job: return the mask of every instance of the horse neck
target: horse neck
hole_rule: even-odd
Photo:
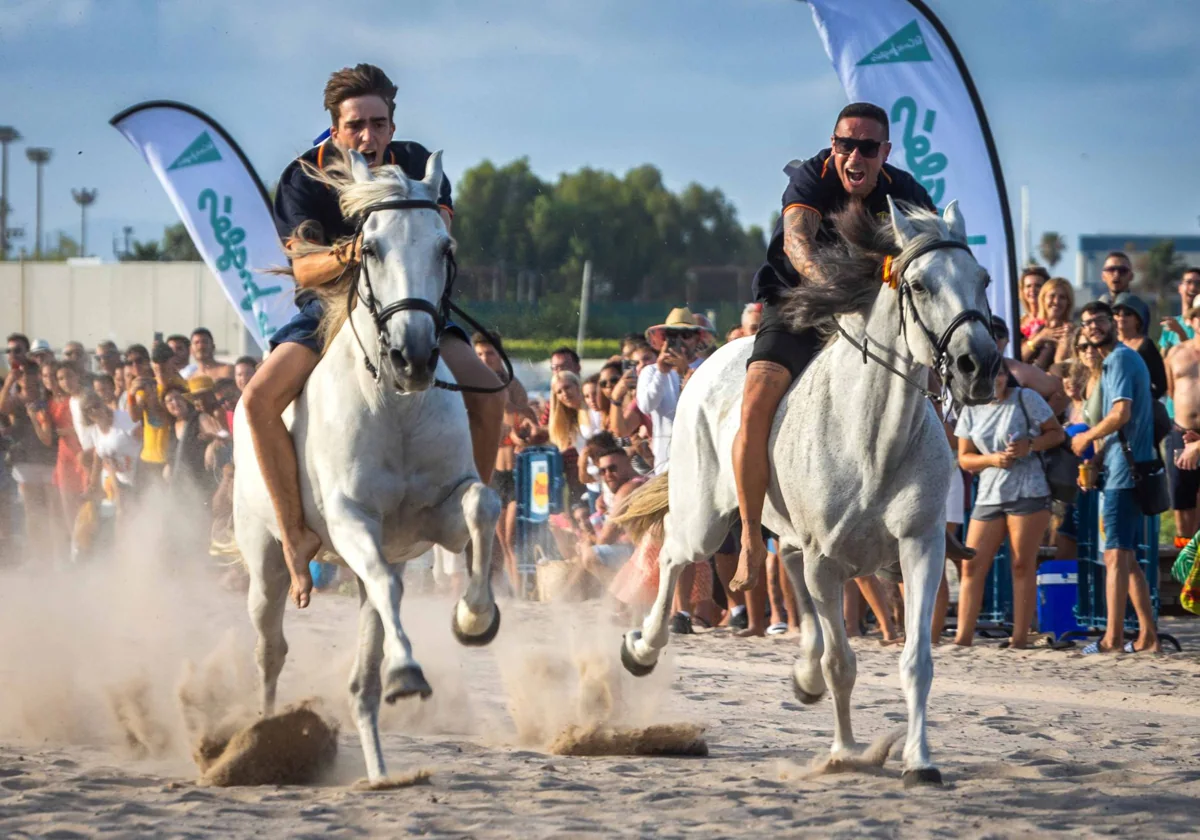
[[[861,350],[857,350],[847,341],[839,339],[839,377],[846,370],[853,371],[853,383],[847,390],[847,398],[834,401],[834,410],[842,414],[842,420],[879,460],[888,461],[903,456],[925,410],[925,395],[909,382],[869,357],[864,365]],[[926,385],[929,370],[914,359],[901,331],[901,300],[898,292],[885,286],[881,290],[867,315],[845,315],[838,318],[842,328],[861,346],[866,342],[870,353],[884,360],[915,382]]]

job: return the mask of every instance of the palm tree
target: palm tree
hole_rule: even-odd
[[[88,207],[95,202],[98,192],[96,189],[81,188],[80,190],[71,190],[73,199],[81,208],[81,223],[80,256],[86,256],[86,212]]]
[[[1066,247],[1064,239],[1056,232],[1043,232],[1038,248],[1039,253],[1045,261],[1050,270],[1059,262]]]

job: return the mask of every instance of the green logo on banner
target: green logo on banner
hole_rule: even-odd
[[[169,171],[204,163],[221,161],[220,154],[208,132],[204,131],[182,152],[168,168]]]
[[[933,61],[916,20],[914,19],[874,49],[855,66],[864,66],[895,63]]]

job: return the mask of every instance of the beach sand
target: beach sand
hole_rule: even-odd
[[[654,675],[639,681],[621,672],[617,657],[621,631],[594,605],[504,604],[504,627],[492,647],[468,651],[450,638],[448,600],[409,598],[402,616],[435,695],[385,709],[383,744],[390,771],[397,776],[428,770],[429,784],[376,793],[353,787],[364,774],[358,735],[348,719],[345,688],[355,639],[356,600],[319,594],[306,612],[288,611],[286,626],[291,652],[280,686],[281,706],[314,697],[341,726],[336,771],[326,783],[303,787],[216,788],[199,786],[189,752],[197,732],[253,715],[253,637],[240,595],[215,589],[210,579],[157,579],[141,587],[78,573],[68,579],[0,574],[8,604],[22,605],[0,617],[0,836],[360,837],[417,834],[428,837],[733,836],[957,837],[1102,836],[1200,836],[1196,805],[1200,792],[1200,622],[1164,621],[1186,645],[1184,654],[1084,658],[1070,652],[1000,650],[986,640],[973,650],[939,646],[929,710],[931,747],[947,783],[941,790],[903,791],[898,753],[878,771],[812,776],[810,766],[827,754],[832,730],[831,702],[802,707],[791,696],[789,676],[795,638],[739,640],[720,630],[674,639]],[[549,754],[548,745],[564,726],[599,722],[632,726],[678,722],[706,727],[707,758],[571,757]],[[867,638],[853,641],[859,663],[853,715],[859,742],[868,743],[903,726],[906,716],[897,670],[900,651]]]

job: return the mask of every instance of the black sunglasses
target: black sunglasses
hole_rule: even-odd
[[[599,383],[602,388],[607,387],[613,387],[621,381],[618,377],[613,379],[605,379],[599,380]]]
[[[1103,271],[1107,273],[1124,274],[1130,271],[1128,267],[1121,265],[1114,266],[1104,266]]]
[[[837,154],[846,155],[852,154],[856,149],[860,151],[863,157],[870,159],[877,157],[882,143],[876,140],[838,137],[834,136],[833,141],[834,149]]]

